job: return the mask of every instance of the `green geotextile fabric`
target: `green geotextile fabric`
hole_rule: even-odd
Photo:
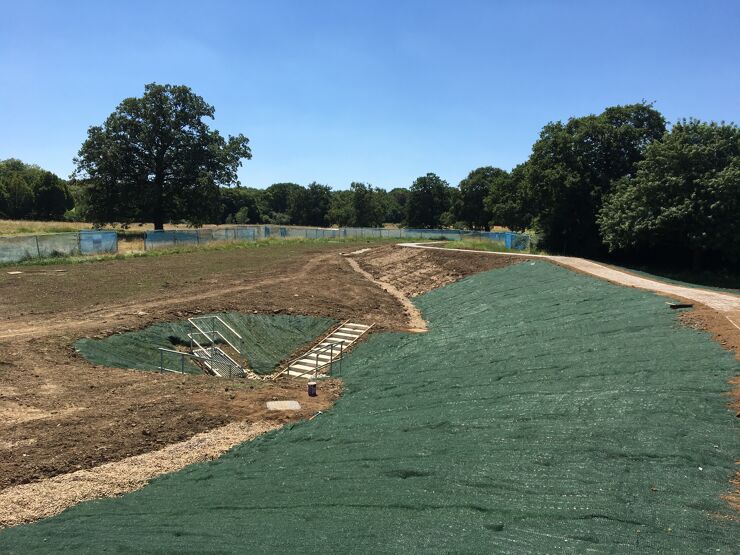
[[[280,361],[289,356],[303,345],[311,342],[324,333],[336,322],[332,319],[303,316],[221,313],[217,314],[241,335],[242,339],[234,341],[241,353],[246,356],[250,368],[258,373],[271,373]],[[156,324],[142,330],[118,334],[102,339],[82,339],[75,344],[75,348],[91,362],[110,367],[129,368],[154,371],[158,370],[160,363],[159,347],[173,349],[176,344],[189,345],[187,334],[192,329],[187,321],[172,323]],[[180,370],[181,356],[165,353],[163,362],[166,368]],[[188,360],[185,365],[185,371],[191,373],[202,373],[201,369]],[[231,342],[233,336],[227,335]]]
[[[592,279],[539,261],[479,274],[416,299],[431,327],[427,334],[375,334],[350,355],[344,364],[345,394],[330,412],[240,445],[218,460],[157,479],[141,491],[116,498],[82,504],[52,519],[0,532],[0,551],[147,552],[331,553],[436,552],[511,553],[597,552],[729,553],[737,548],[740,525],[727,518],[730,510],[720,496],[729,491],[739,445],[734,415],[727,408],[727,381],[740,365],[705,333],[682,327],[662,297]]]

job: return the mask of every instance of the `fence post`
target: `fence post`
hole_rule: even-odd
[[[34,236],[37,248],[37,257],[40,258],[41,258],[40,249],[39,243],[38,236]]]

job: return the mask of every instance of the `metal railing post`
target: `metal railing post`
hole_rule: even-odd
[[[160,350],[160,373],[163,373],[164,370],[162,369],[164,368],[163,363],[163,351]]]

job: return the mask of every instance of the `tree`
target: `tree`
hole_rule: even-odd
[[[186,220],[196,226],[216,217],[219,205],[219,185],[238,184],[236,173],[242,159],[252,158],[247,138],[241,135],[225,139],[216,131],[210,129],[202,118],[214,118],[214,108],[185,86],[152,84],[146,85],[143,97],[124,99],[102,125],[91,127],[75,161],[77,166],[75,175],[90,179],[89,196],[89,216],[98,223],[153,221],[155,229],[162,229],[165,222],[171,220]]]
[[[406,206],[406,222],[409,227],[416,228],[435,228],[441,225],[441,216],[450,209],[450,185],[433,173],[429,173],[424,176],[417,178],[410,188]]]
[[[491,212],[485,202],[490,193],[494,183],[508,177],[508,173],[501,169],[488,166],[475,169],[464,179],[459,183],[460,196],[456,214],[456,219],[465,223],[469,229],[490,230]]]
[[[638,164],[636,175],[623,178],[604,203],[599,215],[600,230],[610,250],[633,250],[661,249],[677,252],[692,253],[694,266],[697,270],[705,253],[716,253],[733,262],[740,260],[740,128],[732,124],[706,123],[692,119],[677,122],[660,142],[655,142],[647,147],[644,160]]]
[[[331,200],[331,189],[327,186],[313,182],[306,189],[302,189],[295,194],[291,198],[288,212],[292,223],[299,225],[314,226],[323,226],[327,224],[327,217]]]
[[[409,190],[405,188],[394,188],[385,195],[386,203],[384,221],[390,223],[402,223],[406,214],[406,205],[409,194]]]
[[[7,210],[7,214],[10,218],[19,219],[25,219],[29,218],[33,209],[34,201],[33,191],[31,186],[27,182],[19,173],[14,173],[5,179],[5,190]]]
[[[511,173],[504,172],[496,174],[491,180],[489,187],[489,192],[484,201],[486,208],[490,214],[490,226],[497,225],[516,231],[523,231],[531,227],[533,216],[531,209],[532,205],[531,201],[528,197],[527,180],[527,163],[516,166]]]
[[[34,185],[34,203],[33,214],[35,218],[43,220],[58,220],[62,218],[67,210],[73,208],[74,204],[72,197],[65,182],[51,172],[44,171],[41,177]]]
[[[353,225],[357,227],[383,227],[384,210],[378,190],[363,183],[353,182],[350,187],[352,194]]]
[[[270,186],[265,190],[267,209],[264,217],[273,223],[281,223],[276,220],[283,220],[282,224],[288,219],[287,215],[292,197],[302,190],[303,186],[293,183],[277,183]]]
[[[596,219],[604,197],[611,191],[613,183],[625,176],[633,174],[648,145],[662,137],[665,131],[665,121],[662,115],[645,102],[631,105],[607,108],[602,114],[570,119],[567,123],[550,123],[544,127],[527,164],[527,197],[531,199],[535,226],[540,234],[540,243],[545,249],[582,255],[595,255],[603,250]]]
[[[4,180],[0,179],[0,218],[4,218],[8,217],[8,194]]]
[[[222,223],[263,223],[263,214],[266,209],[264,199],[265,195],[265,191],[253,188],[237,187],[232,188],[221,188],[221,212],[219,220]],[[241,211],[241,216],[237,216]]]
[[[354,226],[353,196],[353,192],[349,190],[332,191],[330,206],[327,217],[329,224],[344,227]]]

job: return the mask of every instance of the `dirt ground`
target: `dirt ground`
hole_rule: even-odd
[[[378,280],[391,284],[408,297],[415,297],[436,288],[450,284],[470,274],[507,266],[528,260],[524,258],[485,256],[476,253],[450,252],[431,250],[404,249],[390,246],[373,249],[357,257],[361,266]]]
[[[75,353],[71,343],[82,337],[101,337],[199,313],[226,310],[265,313],[287,313],[323,316],[376,324],[377,330],[403,330],[408,326],[402,304],[352,269],[341,253],[348,245],[299,245],[264,249],[210,251],[94,263],[4,269],[0,281],[0,489],[92,467],[155,450],[231,422],[279,422],[307,418],[331,405],[340,393],[339,381],[323,384],[318,399],[307,398],[304,383],[286,379],[273,382],[227,382],[204,376],[163,375],[94,366]],[[388,262],[404,268],[406,286],[418,292],[497,264],[464,255],[449,261],[448,257],[408,251],[409,260],[400,260],[391,246],[371,250],[368,266],[390,256]],[[296,413],[266,412],[266,400],[299,399],[304,409]],[[418,268],[416,284],[407,276]],[[15,269],[23,272],[14,276],[6,273]]]
[[[361,248],[357,244],[288,244],[266,248],[197,252],[79,264],[4,268],[0,274],[0,490],[98,466],[155,451],[231,423],[244,422],[269,426],[307,418],[329,407],[341,393],[340,381],[322,382],[318,398],[307,398],[304,381],[225,381],[205,376],[164,375],[94,366],[76,354],[71,346],[79,337],[102,337],[200,313],[232,310],[245,312],[302,314],[377,324],[375,330],[408,330],[411,326],[405,306],[377,284],[353,269],[343,252]],[[365,272],[411,297],[477,272],[522,262],[521,258],[367,245],[370,251],[351,256]],[[715,311],[698,308],[684,316],[689,324],[709,330],[726,346],[738,352],[740,330],[725,328]],[[303,410],[293,413],[266,411],[266,400],[299,399]],[[740,394],[732,400],[740,411]]]

